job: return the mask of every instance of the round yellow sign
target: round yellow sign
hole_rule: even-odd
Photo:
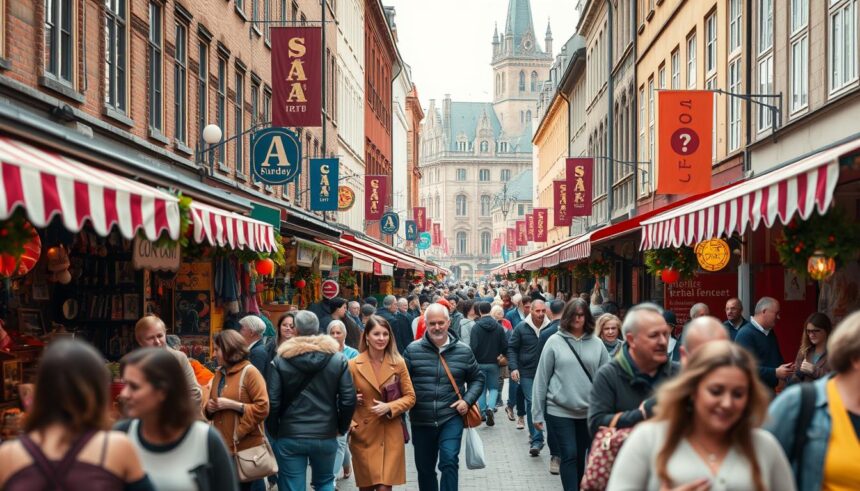
[[[348,210],[354,205],[356,197],[354,191],[349,187],[344,185],[340,185],[338,193],[338,211],[344,211]]]
[[[700,242],[696,247],[695,250],[699,265],[705,270],[711,272],[722,270],[729,262],[731,255],[731,251],[727,242],[721,239],[713,239]]]

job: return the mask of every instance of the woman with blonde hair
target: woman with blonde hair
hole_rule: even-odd
[[[705,491],[711,489],[751,489],[755,491],[792,491],[796,489],[789,464],[777,440],[768,432],[759,428],[765,419],[769,398],[768,391],[758,379],[756,363],[752,355],[741,347],[728,341],[714,341],[704,345],[693,354],[684,370],[674,379],[663,384],[658,391],[655,420],[637,426],[620,450],[608,484],[608,491],[674,489],[688,491]]]
[[[615,355],[623,344],[620,338],[622,321],[616,315],[610,314],[603,314],[597,319],[596,324],[595,333],[603,342],[611,358]]]

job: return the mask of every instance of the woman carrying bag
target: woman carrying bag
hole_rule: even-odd
[[[248,348],[242,336],[237,331],[227,330],[217,334],[213,341],[213,354],[219,366],[212,383],[210,396],[205,406],[205,414],[215,428],[219,431],[235,461],[241,490],[251,490],[255,482],[277,472],[277,466],[274,455],[262,430],[262,424],[269,412],[269,402],[265,382],[261,374],[248,360]]]

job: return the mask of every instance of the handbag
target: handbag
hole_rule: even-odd
[[[403,396],[399,377],[395,375],[392,382],[382,387],[382,394],[383,402],[391,402],[399,399]],[[399,417],[401,424],[404,439],[404,443],[410,443],[410,436],[405,419],[405,414],[401,414]]]
[[[476,428],[470,428],[465,431],[465,458],[467,468],[471,470],[482,469],[486,467],[483,443]]]
[[[499,367],[507,367],[508,365],[508,361],[507,357],[503,354],[499,354],[497,358],[497,363]]]
[[[606,489],[614,462],[622,445],[634,428],[625,428],[619,429],[615,427],[622,413],[616,413],[608,427],[600,426],[592,442],[588,456],[585,469],[580,485],[581,491],[602,491]]]
[[[236,413],[236,419],[233,430],[233,456],[235,463],[239,480],[244,483],[259,480],[278,473],[278,465],[273,451],[262,427],[262,424],[258,425],[260,433],[263,437],[263,443],[253,447],[239,451],[237,449],[239,441],[237,434],[237,428],[239,424],[239,415]],[[251,365],[248,363],[242,371],[240,378],[240,386],[239,390],[240,398],[244,387],[244,377],[247,370]]]
[[[483,419],[480,410],[476,404],[472,404],[469,408],[466,414],[463,416],[464,420],[464,426],[467,428],[475,428],[481,425]],[[459,400],[463,400],[459,389],[443,356],[439,352],[439,358],[452,385]]]

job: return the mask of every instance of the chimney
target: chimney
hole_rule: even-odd
[[[449,128],[451,127],[451,95],[446,93],[443,102],[443,123],[444,127]]]

